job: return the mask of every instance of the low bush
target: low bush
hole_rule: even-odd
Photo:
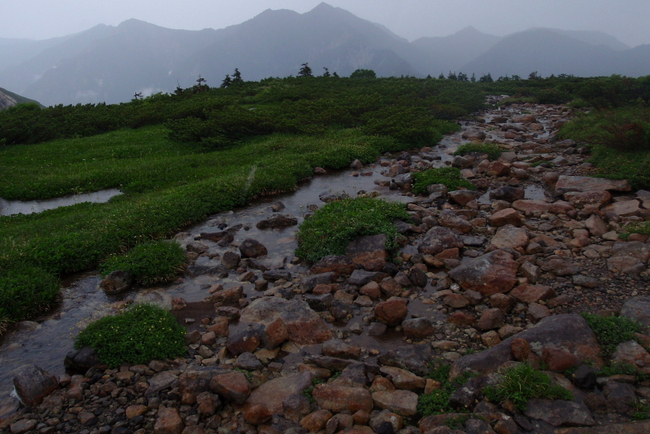
[[[459,168],[449,167],[439,168],[430,169],[426,171],[418,173],[414,173],[412,177],[413,181],[413,193],[418,194],[427,194],[427,186],[434,184],[443,184],[450,190],[456,190],[461,187],[474,190],[475,186],[469,181],[462,176]]]
[[[398,248],[395,239],[399,234],[393,223],[395,219],[410,221],[410,217],[406,211],[403,204],[393,203],[378,199],[370,198],[358,198],[354,199],[346,199],[329,203],[317,211],[309,218],[302,223],[297,234],[298,244],[296,255],[311,262],[315,262],[328,255],[343,255],[348,244],[359,236],[377,235],[382,233],[387,235],[386,249],[391,250]]]
[[[142,304],[133,306],[125,312],[114,316],[105,317],[89,325],[79,333],[75,341],[75,348],[90,347],[94,349],[102,363],[106,363],[113,368],[117,367],[124,363],[137,364],[145,364],[154,359],[164,359],[182,356],[186,350],[184,340],[185,330],[177,322],[172,313],[153,305]]]
[[[178,242],[171,242],[163,240],[138,245],[129,252],[123,255],[115,255],[108,257],[101,267],[101,272],[104,277],[112,271],[120,270],[129,272],[137,282],[143,285],[149,285],[172,280],[184,270],[187,259],[186,253]]]
[[[52,305],[55,301],[60,287],[60,283],[57,277],[37,267],[22,266],[12,269],[0,270],[0,321],[0,331],[3,329],[2,325],[30,318]]]
[[[524,363],[513,367],[507,368],[501,372],[501,380],[499,384],[495,386],[489,386],[483,390],[485,395],[491,402],[498,403],[508,401],[512,401],[519,410],[525,410],[527,404],[530,399],[539,398],[553,399],[572,400],[573,396],[571,392],[561,386],[552,384],[550,376],[542,372],[536,370],[528,364]]]
[[[617,346],[621,343],[635,339],[634,333],[639,332],[641,327],[638,323],[626,317],[604,316],[583,313],[582,315],[596,335],[603,355],[608,358],[615,352]]]
[[[503,150],[499,144],[495,143],[475,143],[471,142],[460,145],[453,155],[459,155],[461,156],[469,154],[487,154],[489,160],[493,161],[499,158],[502,154]]]

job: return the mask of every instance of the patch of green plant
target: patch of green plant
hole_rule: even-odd
[[[630,234],[636,233],[639,234],[650,235],[650,222],[647,221],[643,222],[635,222],[625,227],[625,232],[620,234],[620,237],[626,241]]]
[[[516,407],[523,411],[530,399],[539,398],[553,399],[572,400],[573,396],[571,392],[561,386],[552,384],[550,376],[542,372],[536,370],[528,364],[522,363],[517,366],[507,368],[501,372],[501,380],[499,384],[495,386],[489,386],[483,390],[485,395],[491,402],[498,403],[508,401],[512,401]]]
[[[39,268],[28,266],[21,266],[16,268],[0,272],[0,327],[0,332],[8,324],[30,318],[48,308],[55,302],[60,286],[59,278]]]
[[[443,424],[453,430],[463,428],[465,424],[472,416],[471,414],[467,414],[465,415],[461,415],[453,418],[447,419],[443,422]]]
[[[456,190],[461,187],[463,187],[471,190],[475,190],[475,186],[469,181],[462,176],[460,170],[454,167],[445,167],[443,168],[437,168],[429,169],[423,172],[413,173],[412,177],[413,181],[413,186],[412,191],[416,194],[427,194],[427,186],[434,184],[443,184],[450,190]]]
[[[75,340],[75,347],[80,348],[88,346],[94,349],[102,363],[106,363],[113,368],[117,367],[124,363],[135,364],[145,364],[154,359],[164,359],[177,357],[183,355],[186,350],[184,341],[185,329],[179,325],[171,313],[157,306],[145,304],[140,304],[133,306],[123,313],[113,316],[109,316],[92,323],[79,333]]]
[[[639,401],[633,405],[635,412],[632,414],[631,419],[637,421],[650,419],[650,407],[647,402],[641,402]]]
[[[424,416],[454,412],[463,412],[468,411],[465,409],[455,409],[450,406],[449,400],[453,393],[475,374],[469,372],[465,372],[450,382],[449,375],[451,369],[451,365],[440,360],[435,360],[430,364],[429,375],[428,377],[441,383],[441,388],[433,390],[430,394],[423,394],[419,396],[417,409],[420,414]]]
[[[555,164],[552,162],[544,160],[540,160],[533,162],[531,165],[531,167],[537,167],[543,165],[547,168],[551,168],[555,167]]]
[[[617,375],[630,375],[636,377],[636,382],[648,381],[650,378],[647,374],[642,373],[637,367],[629,363],[623,362],[612,362],[604,366],[603,366],[597,374],[597,376],[602,377],[607,377]]]
[[[453,155],[459,155],[461,156],[469,154],[487,154],[489,160],[493,161],[499,158],[503,152],[503,148],[499,144],[495,143],[477,143],[471,142],[460,145]]]
[[[625,317],[607,316],[603,316],[586,313],[581,314],[596,335],[603,355],[608,359],[615,351],[617,346],[621,343],[635,339],[634,333],[640,332],[641,327],[637,322]]]
[[[318,210],[301,224],[297,233],[298,247],[296,251],[297,256],[311,262],[315,262],[328,255],[343,255],[349,243],[359,236],[367,236],[383,234],[387,236],[386,247],[389,251],[394,250],[398,247],[394,239],[399,235],[393,223],[395,219],[410,221],[410,217],[402,204],[366,197],[361,197],[331,202]]]
[[[114,271],[119,270],[128,272],[139,283],[145,286],[172,280],[184,271],[187,258],[185,251],[177,241],[171,241],[161,240],[138,245],[126,254],[120,255],[114,255],[107,258],[100,268],[103,277]]]

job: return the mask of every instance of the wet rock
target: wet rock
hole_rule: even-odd
[[[249,238],[242,242],[239,248],[242,257],[249,258],[256,258],[262,256],[268,255],[268,250],[263,244],[256,240]]]
[[[650,327],[650,296],[637,296],[626,301],[620,311],[620,315],[631,319],[638,322],[646,327]]]
[[[154,434],[181,434],[183,431],[184,425],[179,412],[176,408],[167,407],[159,409],[154,427]]]
[[[589,410],[585,405],[570,401],[539,399],[529,400],[524,414],[530,418],[542,420],[556,427],[564,425],[573,426],[592,426],[596,424]]]
[[[482,141],[486,139],[486,135],[484,131],[480,129],[471,128],[463,132],[462,137],[463,138],[470,141]]]
[[[526,229],[520,228],[510,225],[505,225],[499,229],[490,242],[490,249],[504,249],[509,248],[516,249],[525,247],[529,243],[529,239]]]
[[[606,179],[580,176],[570,176],[560,175],[556,184],[555,188],[558,194],[563,194],[574,191],[582,192],[589,191],[601,191],[605,190],[610,191],[619,191],[624,192],[631,191],[631,186],[627,180],[610,180]]]
[[[364,388],[360,387],[348,387],[333,383],[317,385],[313,392],[313,397],[320,408],[336,413],[347,412],[354,413],[360,410],[370,413],[373,408],[373,401],[370,392]]]
[[[373,393],[372,398],[375,406],[392,411],[405,416],[414,416],[417,412],[418,396],[416,393],[406,390],[397,390],[393,391],[382,391]]]
[[[455,248],[461,249],[463,246],[463,242],[459,235],[452,230],[441,226],[436,226],[429,230],[418,247],[418,253],[435,255],[445,250]]]
[[[277,215],[265,220],[263,220],[257,223],[256,227],[261,230],[268,229],[277,229],[289,227],[294,226],[298,224],[298,219],[290,216]]]
[[[263,277],[266,281],[273,282],[283,279],[289,281],[292,279],[292,275],[289,270],[281,269],[274,269],[263,272]]]
[[[108,274],[100,283],[100,287],[106,294],[111,295],[117,294],[124,292],[132,288],[133,282],[133,277],[129,272],[121,270],[115,270]]]
[[[16,391],[20,399],[28,407],[40,405],[43,399],[47,396],[59,388],[58,382],[55,376],[50,374],[41,368],[35,365],[24,365],[17,370],[13,379],[13,383]]]
[[[290,340],[300,344],[309,344],[320,343],[331,339],[332,333],[327,326],[321,317],[308,306],[306,302],[295,300],[287,300],[280,298],[275,297],[271,298],[261,298],[254,301],[242,311],[240,321],[245,323],[269,325],[279,318],[283,320]]]
[[[424,288],[428,282],[428,278],[426,274],[422,269],[413,267],[409,272],[408,275],[410,281],[415,287]]]
[[[218,394],[225,399],[233,401],[238,404],[244,404],[251,393],[251,387],[244,374],[238,371],[227,372],[229,373],[218,374],[213,377],[210,382],[210,390]]]
[[[375,308],[375,315],[378,321],[386,324],[389,326],[395,326],[401,324],[408,314],[408,308],[406,300],[401,298],[392,297],[392,298],[384,302],[379,303]]]
[[[496,293],[504,293],[510,291],[517,281],[516,273],[519,265],[515,262],[510,254],[502,250],[496,250],[487,254],[462,264],[452,270],[449,274],[463,289],[476,291],[485,296],[490,296]]]
[[[488,217],[489,223],[493,226],[498,227],[508,225],[521,226],[523,222],[523,218],[515,209],[511,208],[506,208],[496,212]]]
[[[329,202],[336,201],[344,199],[348,199],[350,197],[348,193],[344,191],[330,192],[329,191],[320,194],[319,197],[320,200],[327,203]]]
[[[241,259],[239,255],[231,251],[226,251],[222,256],[221,262],[223,266],[229,269],[235,269],[237,268],[239,264]]]
[[[379,356],[377,361],[382,365],[402,368],[420,376],[426,376],[428,373],[428,365],[432,353],[430,345],[423,344],[421,345],[412,345],[391,350],[386,353]]]
[[[224,289],[217,289],[221,286],[216,287],[212,287],[217,290],[211,294],[208,298],[208,300],[215,303],[236,303],[244,296],[243,285],[237,285],[232,287]]]
[[[455,377],[466,370],[471,369],[481,373],[487,373],[495,371],[506,362],[512,360],[511,342],[515,339],[523,339],[529,342],[533,348],[563,348],[576,356],[582,362],[589,360],[599,367],[602,362],[599,355],[600,349],[595,335],[584,319],[579,315],[568,314],[564,315],[557,315],[543,319],[535,326],[518,334],[483,352],[464,356],[455,362],[452,368],[451,376]]]
[[[423,339],[429,337],[435,333],[436,329],[428,318],[414,318],[414,319],[410,319],[402,321],[402,329],[405,336],[412,339]]]
[[[511,203],[517,201],[523,200],[525,196],[525,189],[521,188],[509,186],[505,186],[492,190],[489,194],[490,200],[503,200]]]
[[[343,255],[338,256],[336,255],[330,255],[324,257],[313,265],[310,270],[311,274],[318,274],[332,272],[341,275],[350,275],[356,268],[351,259]]]
[[[86,372],[90,368],[95,366],[100,363],[98,356],[92,348],[88,347],[83,347],[83,348],[69,352],[64,359],[64,365],[67,369],[78,372]]]
[[[388,253],[385,248],[387,238],[385,234],[378,234],[378,235],[358,237],[347,246],[346,251],[346,255],[351,259],[353,263],[362,267],[368,271],[381,271],[386,263],[388,257]]]

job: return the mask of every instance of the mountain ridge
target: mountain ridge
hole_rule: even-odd
[[[106,102],[111,103],[128,101],[137,93],[172,92],[177,86],[186,87],[193,85],[200,74],[213,87],[238,67],[245,80],[257,80],[274,76],[281,77],[297,74],[302,64],[308,62],[315,75],[321,75],[326,68],[345,77],[357,69],[372,69],[380,76],[436,76],[450,72],[481,75],[489,73],[495,78],[504,75],[526,76],[535,70],[541,75],[568,74],[589,76],[619,74],[635,76],[650,74],[650,50],[642,46],[631,49],[612,36],[600,32],[572,31],[538,28],[500,37],[483,33],[471,26],[444,37],[420,38],[411,42],[393,33],[385,27],[360,18],[344,9],[322,3],[304,14],[285,9],[268,9],[242,23],[221,29],[185,30],[170,29],[135,19],[129,19],[116,26],[98,25],[80,33],[38,43],[0,39],[0,56],[7,56],[7,66],[0,70],[0,85],[47,105]],[[28,48],[24,56],[12,57],[12,44]]]

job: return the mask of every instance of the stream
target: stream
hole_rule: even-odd
[[[114,296],[108,296],[97,287],[101,279],[96,272],[90,272],[67,279],[62,289],[62,301],[56,310],[35,321],[26,321],[18,324],[13,331],[6,334],[0,347],[0,409],[15,406],[16,402],[9,395],[13,388],[12,381],[16,369],[26,364],[35,364],[55,375],[63,374],[65,370],[63,363],[65,356],[73,347],[74,338],[82,328],[90,322],[113,311],[113,303],[131,298],[136,302],[154,302],[169,307],[173,297],[181,297],[189,303],[200,302],[208,295],[207,290],[217,280],[225,286],[233,283],[242,284],[233,271],[225,280],[205,274],[196,277],[184,276],[171,284],[128,292]],[[365,176],[352,176],[354,170],[345,170],[316,177],[301,184],[295,192],[257,201],[244,208],[213,215],[205,221],[186,229],[175,237],[183,244],[194,240],[194,235],[203,232],[217,232],[217,225],[229,225],[241,224],[245,227],[238,231],[233,244],[237,245],[247,238],[257,239],[268,248],[268,258],[272,261],[286,261],[287,267],[293,274],[308,273],[304,266],[291,264],[297,244],[295,237],[297,226],[279,230],[259,230],[255,226],[259,221],[272,216],[271,203],[282,202],[286,208],[278,213],[295,217],[301,222],[313,204],[319,207],[325,204],[318,199],[321,193],[346,191],[352,198],[361,192],[371,193],[376,192],[386,199],[407,202],[411,199],[399,191],[377,185],[374,181],[389,180],[381,174],[386,168],[377,163],[360,170]],[[437,155],[431,167],[442,167],[450,162],[454,150],[467,140],[461,138],[462,131],[447,136],[429,153]],[[210,248],[208,254],[199,257],[194,265],[205,266],[218,265],[222,254],[229,248],[220,248],[213,242],[200,240]],[[364,336],[350,336],[355,344],[368,348],[383,349],[395,342],[381,342],[375,338]],[[419,302],[408,307],[414,315],[443,315],[425,304]],[[543,199],[543,191],[527,190],[527,199]],[[255,291],[252,284],[244,283],[244,288],[248,296],[261,294]],[[348,326],[360,320],[357,315]],[[392,340],[388,337],[382,337],[381,341]],[[463,131],[468,124],[463,122]]]

